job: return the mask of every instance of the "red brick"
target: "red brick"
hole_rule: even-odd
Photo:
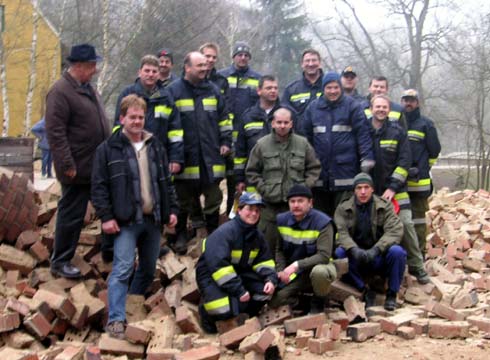
[[[0,313],[0,333],[6,332],[9,331],[16,329],[20,326],[20,318],[19,313],[15,312],[9,312],[5,313]]]
[[[397,329],[401,326],[409,324],[409,322],[416,319],[420,316],[410,313],[403,313],[401,314],[395,315],[391,317],[383,318],[380,321],[382,331],[392,334],[396,334]]]
[[[88,360],[101,360],[101,354],[100,350],[98,346],[90,345],[86,347],[85,355],[85,359]]]
[[[38,311],[30,316],[25,318],[23,324],[28,331],[37,338],[42,340],[50,333],[51,329],[51,325],[47,319]]]
[[[9,270],[8,272],[7,270],[5,285],[8,287],[15,287],[17,282],[20,278],[20,271],[16,270]]]
[[[490,318],[485,317],[481,316],[469,316],[466,320],[472,325],[477,327],[480,331],[484,331],[485,332],[490,333]]]
[[[431,302],[433,303],[428,303],[425,308],[427,311],[431,312],[440,317],[447,319],[451,321],[462,321],[466,318],[463,314],[459,313],[455,310],[447,305],[441,303],[437,303]]]
[[[88,319],[89,322],[93,320],[99,316],[104,312],[106,306],[104,302],[98,298],[91,295],[84,283],[80,283],[70,289],[70,294],[71,298],[78,303],[86,304],[89,308]]]
[[[429,323],[429,319],[420,318],[418,319],[413,320],[410,322],[410,326],[414,329],[416,334],[418,335],[427,334],[428,332]]]
[[[81,304],[75,303],[74,305],[76,309],[76,311],[74,315],[70,320],[70,324],[75,328],[79,330],[80,330],[87,324],[89,311],[89,307],[85,304]]]
[[[308,340],[308,348],[311,353],[316,354],[322,354],[328,351],[333,351],[334,349],[335,342],[333,340],[327,339],[318,339],[312,338]]]
[[[194,314],[185,306],[181,306],[176,309],[175,315],[177,324],[183,332],[184,334],[189,333],[202,333],[198,320]]]
[[[351,295],[358,299],[362,298],[362,293],[353,287],[344,283],[339,280],[335,280],[331,285],[328,293],[329,299],[334,300],[339,302],[343,302]]]
[[[315,329],[328,321],[324,313],[319,314],[309,315],[295,318],[286,320],[284,323],[285,330],[287,334],[296,333],[298,329],[305,330]]]
[[[265,358],[264,354],[263,354],[253,351],[250,352],[244,355],[244,360],[265,360]]]
[[[54,310],[58,317],[63,319],[70,320],[74,316],[76,312],[76,308],[68,297],[43,289],[39,289],[34,296],[34,299],[45,302]]]
[[[70,323],[66,320],[57,317],[53,322],[51,325],[51,333],[57,335],[64,335],[70,326]]]
[[[27,275],[33,270],[36,265],[35,259],[30,255],[9,245],[1,244],[0,247],[0,265],[6,270],[19,270],[23,275]]]
[[[456,338],[465,338],[469,337],[469,332],[470,324],[466,321],[452,321],[434,320],[429,321],[429,329],[428,333],[429,337],[434,338],[449,338],[447,339]]]
[[[3,347],[0,351],[0,358],[8,360],[37,360],[39,359],[35,351],[27,350],[23,350],[15,349],[7,347]]]
[[[174,360],[216,360],[220,358],[220,351],[217,347],[209,345],[210,346],[206,346],[190,350],[174,355]]]
[[[18,313],[23,316],[27,316],[30,311],[29,307],[27,304],[20,301],[14,298],[10,298],[7,303],[6,306],[7,309]]]
[[[56,356],[54,360],[77,360],[82,358],[84,353],[84,346],[66,346],[61,353]]]
[[[40,263],[44,262],[48,260],[50,255],[49,250],[43,245],[41,241],[36,241],[30,248],[29,250],[30,254],[34,256]]]
[[[18,237],[16,242],[15,247],[20,250],[25,250],[32,246],[33,244],[39,240],[40,240],[40,236],[38,232],[36,231],[30,230],[26,230],[21,233]]]
[[[317,328],[315,334],[315,338],[328,338],[333,340],[337,340],[340,338],[340,334],[342,330],[340,325],[332,322],[333,323],[328,323],[324,324]]]
[[[307,346],[308,345],[308,341],[309,339],[314,337],[314,333],[313,330],[298,330],[296,334],[295,341],[295,346],[298,348],[303,348]]]
[[[233,348],[237,346],[244,338],[256,332],[261,330],[261,325],[259,319],[255,317],[246,321],[243,325],[229,331],[219,336],[220,343],[224,346]]]
[[[366,321],[365,304],[353,296],[351,294],[343,303],[345,313],[346,312],[349,322],[349,323],[354,322]]]
[[[269,328],[267,328],[262,331],[252,334],[248,336],[241,342],[239,348],[239,352],[246,353],[250,351],[255,351],[260,353],[264,353],[271,345],[275,338]]]
[[[266,327],[271,325],[282,324],[286,320],[291,318],[292,314],[290,306],[286,305],[285,306],[281,306],[275,309],[268,309],[268,311],[260,315],[259,319],[263,327]]]
[[[401,326],[397,329],[396,334],[397,335],[407,340],[414,339],[416,335],[415,329],[411,327],[407,326]]]
[[[72,265],[76,266],[80,271],[81,275],[84,277],[88,277],[92,272],[92,268],[80,255],[76,254],[75,255],[71,261]]]
[[[147,311],[150,311],[157,306],[160,305],[162,309],[166,310],[167,313],[171,315],[172,311],[166,300],[164,290],[162,289],[157,292],[149,297],[148,298],[144,303],[144,305]]]
[[[131,344],[130,342],[109,337],[109,334],[102,334],[99,340],[98,345],[100,350],[102,354],[119,355],[126,355],[132,358],[143,358],[145,350],[144,346],[142,345]]]
[[[344,330],[349,326],[349,321],[346,313],[342,311],[337,311],[329,313],[328,314],[328,319],[341,326],[341,329]]]
[[[29,286],[25,286],[22,290],[22,294],[31,298],[34,296],[37,290]]]
[[[148,321],[142,321],[140,322],[131,323],[127,325],[125,333],[126,339],[132,343],[138,344],[142,344],[147,345],[151,339],[153,332],[153,330]]]
[[[381,331],[381,325],[378,323],[372,323],[360,323],[348,326],[346,332],[347,336],[352,338],[353,341],[358,342],[363,342],[372,337],[378,335]]]
[[[247,319],[248,321],[248,314],[246,314],[242,313],[235,317],[226,320],[216,321],[216,326],[219,334],[222,334],[227,332],[235,328],[244,324]],[[261,321],[262,326],[264,327],[262,323]],[[260,322],[260,317],[259,320]]]

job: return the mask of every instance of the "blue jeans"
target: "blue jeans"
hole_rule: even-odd
[[[108,323],[115,321],[125,321],[126,317],[126,298],[128,291],[129,280],[134,270],[135,254],[135,249],[138,248],[139,262],[129,290],[130,294],[144,295],[145,291],[151,283],[154,277],[157,259],[159,254],[160,246],[161,229],[150,220],[145,219],[144,223],[120,227],[120,232],[115,236],[114,243],[114,255],[112,272],[109,277],[108,286],[109,317]]]
[[[348,253],[344,248],[338,247],[335,251],[335,257],[339,259],[348,257],[349,263],[349,272],[342,277],[341,280],[355,287],[362,292],[365,286],[365,279],[375,274],[378,274],[388,279],[388,288],[393,292],[398,293],[402,282],[405,268],[407,255],[405,250],[399,245],[392,245],[385,253],[376,257],[371,263],[362,265],[357,263]]]
[[[51,151],[48,149],[41,149],[42,153],[42,174],[43,176],[52,177],[52,170],[51,172],[52,166],[52,158]]]

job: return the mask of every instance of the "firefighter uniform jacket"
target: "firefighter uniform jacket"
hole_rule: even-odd
[[[302,134],[304,113],[308,105],[314,100],[321,96],[323,93],[322,84],[323,72],[320,68],[320,75],[315,83],[311,83],[305,78],[304,73],[301,78],[288,84],[285,89],[282,98],[282,103],[287,104],[297,112],[298,118],[297,133],[301,135]]]
[[[237,182],[245,182],[245,169],[248,158],[251,151],[259,139],[271,132],[271,122],[273,117],[273,113],[280,107],[279,102],[276,103],[269,113],[266,113],[260,106],[260,102],[257,102],[255,105],[249,108],[243,113],[238,130],[238,135],[235,146],[234,170]]]
[[[441,148],[437,133],[432,121],[426,117],[421,116],[419,107],[413,111],[406,113],[408,132],[408,138],[412,155],[412,167],[417,168],[418,172],[417,178],[409,178],[407,182],[408,186],[408,191],[411,196],[422,197],[426,198],[432,193],[432,184],[429,170],[436,162],[440,152]]]
[[[120,94],[116,104],[116,109],[113,132],[120,127],[119,117],[120,115],[120,103],[124,97],[131,94],[135,94],[144,99],[146,103],[147,107],[145,118],[145,129],[151,133],[162,142],[168,154],[169,162],[177,162],[183,165],[184,159],[183,131],[180,116],[174,103],[171,99],[168,93],[163,87],[159,87],[154,93],[150,95],[145,91],[138,77],[135,83],[125,88]]]
[[[342,95],[336,102],[327,101],[324,96],[313,101],[305,111],[304,124],[304,134],[313,146],[317,155],[320,160],[322,168],[320,178],[316,185],[330,191],[338,191],[351,190],[354,178],[360,171],[360,163],[365,160],[373,160],[372,143],[369,132],[369,125],[360,104],[349,96]]]
[[[407,191],[406,182],[408,174],[408,170],[411,165],[411,153],[406,132],[401,126],[393,122],[385,121],[380,129],[376,129],[371,126],[371,132],[376,164],[371,173],[373,180],[376,194],[381,196],[385,190],[389,188],[395,192],[395,198],[398,202],[401,208],[410,208],[410,201]]]
[[[176,180],[200,180],[206,183],[212,183],[223,178],[225,174],[225,163],[223,158],[220,154],[220,146],[225,145],[231,148],[231,137],[232,125],[225,107],[224,101],[217,87],[206,79],[196,86],[182,78],[169,85],[167,89],[173,98],[180,113],[184,135],[184,167],[180,174],[175,175]]]
[[[276,286],[278,281],[275,269],[275,263],[267,246],[262,234],[255,225],[249,225],[245,223],[238,216],[221,226],[205,239],[203,240],[202,253],[196,267],[196,277],[199,288],[205,300],[204,307],[210,315],[218,315],[230,312],[230,301],[229,297],[238,298],[248,290],[244,285],[249,279],[259,277],[264,285],[269,280]],[[216,285],[220,288],[216,291]],[[254,299],[254,294],[250,295]]]
[[[278,271],[282,271],[286,266],[298,260],[299,271],[308,270],[319,264],[327,264],[332,255],[334,242],[333,239],[333,230],[332,219],[325,214],[315,209],[311,209],[302,220],[298,222],[290,211],[277,215],[277,224],[282,240],[278,245],[276,255],[277,267]]]

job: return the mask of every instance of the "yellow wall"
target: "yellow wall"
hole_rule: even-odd
[[[16,136],[24,134],[24,124],[27,90],[31,69],[30,61],[33,27],[33,7],[30,0],[0,0],[0,4],[4,6],[5,16],[3,37],[4,47],[4,57],[6,61],[8,98],[10,114],[9,136]],[[59,78],[61,69],[61,48],[60,41],[58,36],[39,13],[37,32],[36,65],[36,74],[31,121],[31,126],[43,116],[45,99],[47,91],[54,81]],[[3,101],[0,94],[0,119],[3,119]]]

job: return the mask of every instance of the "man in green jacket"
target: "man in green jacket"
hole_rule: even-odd
[[[292,132],[293,123],[291,111],[285,108],[280,108],[275,111],[271,124],[273,132],[260,139],[251,151],[246,170],[247,183],[256,188],[265,201],[265,207],[260,218],[259,229],[263,232],[271,250],[275,249],[279,236],[276,223],[276,217],[279,213],[288,211],[287,195],[291,187],[296,184],[305,185],[310,188],[314,185],[319,176],[321,167],[313,148],[305,138]]]
[[[388,278],[388,288],[384,305],[385,309],[391,311],[396,308],[396,297],[402,281],[406,263],[406,251],[399,245],[403,235],[403,224],[394,211],[393,205],[389,201],[374,194],[374,188],[372,179],[368,174],[360,173],[354,179],[354,195],[348,199],[339,204],[335,212],[334,220],[337,227],[338,235],[336,242],[337,248],[335,252],[336,258],[349,258],[349,272],[343,276],[342,280],[354,286],[365,294],[366,307],[374,306],[376,293],[367,287],[365,281],[369,279],[372,275],[377,274]]]

